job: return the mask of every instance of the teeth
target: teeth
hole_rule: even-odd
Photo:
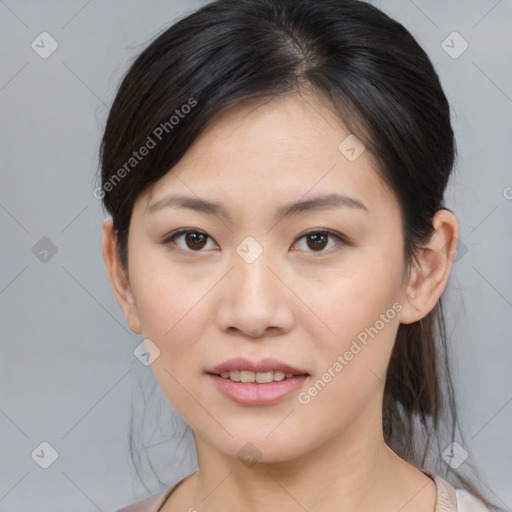
[[[242,371],[226,371],[221,373],[221,376],[236,382],[253,383],[251,382],[264,383],[269,383],[275,381],[279,381],[293,377],[292,373],[285,373],[281,371],[275,371],[257,372],[241,370]]]

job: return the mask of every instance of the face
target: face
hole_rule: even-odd
[[[396,198],[376,173],[376,163],[367,149],[358,156],[344,140],[351,134],[322,100],[307,96],[291,96],[248,102],[224,115],[201,136],[171,171],[139,197],[134,207],[128,238],[129,282],[135,312],[128,323],[161,351],[151,366],[166,397],[199,438],[219,452],[235,457],[248,441],[257,448],[262,463],[290,460],[336,439],[356,440],[378,432],[386,368],[399,324],[405,272],[400,210]],[[308,374],[272,383],[236,383],[211,375],[216,366],[235,356],[257,363],[268,357]],[[193,202],[181,205],[175,196],[184,196]],[[200,206],[199,200],[216,204],[208,208]]]

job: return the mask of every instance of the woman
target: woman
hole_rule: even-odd
[[[145,338],[145,355],[164,394],[194,433],[199,470],[159,493],[120,510],[124,511],[323,510],[400,512],[481,511],[494,507],[456,470],[467,454],[450,429],[448,442],[442,436],[456,419],[448,368],[441,302],[457,247],[458,221],[442,202],[456,153],[448,103],[429,58],[404,27],[367,3],[355,0],[219,0],[182,19],[157,38],[134,62],[121,85],[108,118],[101,150],[103,202],[111,217],[104,224],[104,256],[115,296],[131,329]],[[427,453],[437,463],[438,471],[426,470]]]

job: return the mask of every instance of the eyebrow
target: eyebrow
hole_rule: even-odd
[[[331,209],[345,207],[369,211],[368,207],[358,200],[345,195],[332,193],[334,194],[330,194],[317,196],[310,199],[288,204],[281,207],[276,210],[275,218],[285,217],[309,211]],[[147,208],[148,213],[153,213],[166,208],[181,208],[190,209],[194,211],[226,218],[231,221],[231,216],[228,210],[222,204],[195,197],[179,195],[175,195],[163,198]]]

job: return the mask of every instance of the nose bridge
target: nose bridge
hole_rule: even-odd
[[[234,328],[251,336],[261,336],[268,328],[283,330],[289,329],[293,321],[293,314],[284,293],[285,289],[270,269],[278,267],[278,263],[272,259],[272,253],[251,237],[247,237],[237,248],[232,258],[232,265],[233,269],[224,288],[221,293],[222,298],[217,320],[223,330]]]
[[[248,235],[240,242],[236,248],[236,252],[241,259],[247,264],[250,265],[259,259],[264,255],[264,259],[268,259],[269,248],[265,249],[262,244],[261,237],[259,242],[254,236]]]
[[[268,299],[270,294],[268,292],[275,288],[275,284],[270,281],[275,278],[267,267],[272,268],[271,255],[270,249],[265,247],[252,236],[248,236],[239,245],[236,249],[236,254],[233,259],[233,263],[235,267],[234,278],[236,286],[239,292],[253,299],[261,299],[263,295]]]

